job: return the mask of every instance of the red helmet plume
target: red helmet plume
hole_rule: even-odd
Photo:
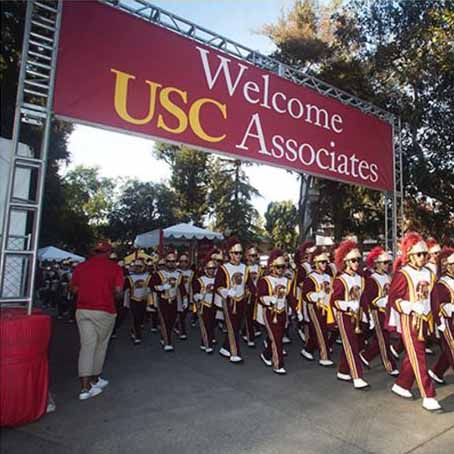
[[[335,254],[335,264],[338,271],[340,271],[344,269],[344,260],[347,255],[352,251],[359,248],[356,242],[352,240],[346,240],[342,242],[341,242],[338,248],[336,249]]]
[[[385,252],[383,248],[380,246],[376,246],[369,252],[367,256],[365,261],[368,268],[373,269],[375,261],[377,260],[379,256],[383,254]]]

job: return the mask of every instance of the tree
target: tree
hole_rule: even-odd
[[[115,183],[112,179],[99,176],[100,167],[92,167],[79,165],[67,173],[64,178],[64,190],[67,203],[75,210],[83,214],[88,218],[88,222],[93,226],[105,224],[107,220],[108,215],[112,209]]]
[[[164,185],[147,182],[141,182],[138,180],[132,179],[127,181],[121,189],[118,199],[114,202],[112,211],[108,214],[108,225],[106,229],[106,233],[109,238],[122,244],[123,246],[132,244],[137,234],[142,233],[159,228],[163,228],[174,224],[179,221],[175,208],[177,205],[176,194]]]
[[[210,156],[206,153],[191,149],[185,146],[179,146],[163,143],[156,144],[155,152],[156,156],[168,163],[171,168],[171,177],[169,183],[176,195],[177,204],[176,208],[178,217],[185,222],[191,221],[199,225],[204,225],[204,219],[208,213],[208,198],[210,175]]]
[[[280,202],[272,202],[269,204],[265,213],[265,228],[267,236],[272,244],[283,249],[286,250],[294,250],[298,240],[298,208],[290,201],[284,201]]]

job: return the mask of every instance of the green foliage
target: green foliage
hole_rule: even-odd
[[[298,241],[298,210],[291,200],[278,202],[272,202],[269,204],[265,213],[265,226],[266,234],[272,244],[276,247],[282,248],[284,250],[290,251],[295,249]]]
[[[132,244],[137,234],[143,233],[154,229],[166,227],[174,224],[179,221],[175,208],[177,205],[177,198],[175,193],[164,185],[132,179],[126,182],[121,189],[119,198],[114,202],[112,210],[108,216],[108,225],[105,231],[106,235],[111,239],[125,245]]]

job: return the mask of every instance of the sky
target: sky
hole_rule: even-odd
[[[144,181],[164,182],[170,177],[170,169],[166,164],[155,159],[153,153],[154,141],[141,138],[80,125],[76,125],[69,141],[69,149],[72,161],[68,168],[63,169],[63,173],[79,165],[99,166],[101,175],[108,177],[134,177]],[[266,23],[275,23],[283,11],[293,4],[292,0],[243,0],[239,2],[235,0],[155,0],[153,4],[235,41],[245,46],[266,54],[274,49],[273,43],[268,38],[257,33]],[[245,169],[252,185],[258,189],[262,197],[254,198],[253,203],[262,216],[271,201],[292,200],[295,204],[298,199],[299,186],[297,177],[283,170],[267,166],[254,165]]]

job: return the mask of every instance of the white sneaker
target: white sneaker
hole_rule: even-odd
[[[256,342],[250,341],[247,342],[248,347],[252,348],[255,347],[256,344],[254,343]]]
[[[247,336],[246,335],[242,335],[244,336],[241,336],[243,341],[247,343],[248,343],[249,340]]]
[[[300,353],[304,358],[310,361],[313,361],[314,359],[313,355],[307,351],[303,348]]]
[[[273,369],[273,372],[277,374],[282,375],[286,374],[286,369],[282,367],[283,368]]]
[[[439,377],[430,369],[428,371],[428,375],[438,384],[446,384],[445,380]]]
[[[103,389],[107,387],[109,383],[109,381],[104,379],[100,377],[98,377],[98,379],[96,383],[91,385],[93,386],[91,387],[97,387]]]
[[[164,351],[169,352],[174,350],[174,347],[171,345],[165,345],[164,347]]]
[[[286,350],[284,348],[282,351],[283,356],[287,356],[288,354]]]
[[[423,408],[429,411],[434,411],[441,410],[442,408],[438,401],[434,398],[427,398],[427,397],[423,399],[423,403],[422,404]]]
[[[394,376],[398,376],[399,374],[399,370],[397,369],[393,370],[389,373],[389,375]]]
[[[104,391],[101,388],[92,386],[89,390],[82,390],[79,395],[79,400],[86,400],[96,396],[102,393]]]
[[[363,352],[360,352],[359,355],[361,362],[368,368],[370,368],[370,362],[365,359],[364,354]]]
[[[254,337],[260,337],[262,334],[262,332],[260,331],[255,331],[254,333]]]
[[[271,367],[272,365],[272,361],[267,359],[266,358],[263,354],[263,352],[260,356],[261,360],[263,361],[266,366]]]
[[[353,384],[354,388],[360,390],[365,389],[370,387],[370,386],[366,381],[361,378],[358,378],[353,380]]]
[[[352,377],[348,374],[346,374],[338,372],[337,375],[337,379],[341,380],[342,381],[351,381],[352,379]]]
[[[158,332],[158,329],[153,327],[152,329],[151,327],[151,333],[155,333]]]
[[[231,357],[231,355],[229,351],[224,348],[222,348],[219,350],[219,354],[224,357],[229,358]]]
[[[291,343],[291,339],[288,336],[284,335],[282,340],[283,344],[289,344]]]
[[[208,348],[205,348],[205,352],[209,354],[212,353],[213,353],[214,349],[210,347],[206,347]]]
[[[341,338],[337,338],[335,342],[337,343],[335,344],[342,345],[342,339]]]
[[[428,347],[425,348],[425,353],[429,355],[434,355],[434,353],[432,349]]]
[[[409,399],[413,398],[413,397],[412,393],[408,390],[396,384],[394,384],[391,390],[392,392],[401,397]]]
[[[200,346],[200,350],[206,352],[206,347],[202,345]]]
[[[185,340],[187,339],[187,335],[185,334],[181,334],[179,337],[180,340]]]
[[[239,363],[243,361],[243,360],[240,356],[232,355],[230,357],[230,362],[235,363]]]
[[[330,367],[334,365],[334,362],[331,360],[319,360],[319,364],[324,367]]]

